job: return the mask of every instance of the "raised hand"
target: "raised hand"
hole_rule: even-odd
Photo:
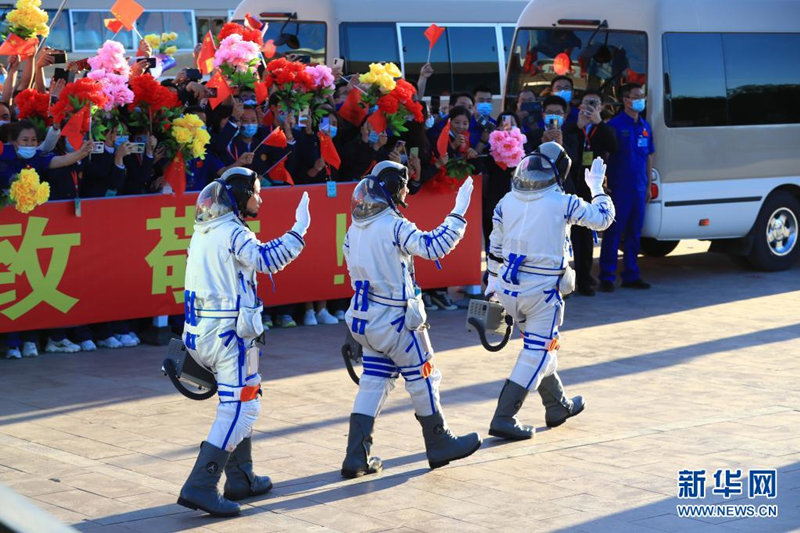
[[[466,212],[469,206],[472,192],[473,192],[473,182],[472,177],[467,177],[459,189],[456,196],[455,206],[451,212],[463,216]]]

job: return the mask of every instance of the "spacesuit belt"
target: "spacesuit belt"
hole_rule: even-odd
[[[370,292],[368,296],[369,301],[383,305],[391,307],[404,308],[406,307],[406,300],[398,300],[390,298],[380,296]]]
[[[204,318],[237,318],[239,314],[239,311],[235,309],[229,310],[211,310],[195,309],[195,313],[197,317]]]
[[[532,266],[528,266],[520,265],[517,270],[522,273],[531,274],[543,275],[550,276],[559,276],[565,273],[565,269],[549,269],[536,267]]]

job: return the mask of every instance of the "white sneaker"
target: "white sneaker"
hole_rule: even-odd
[[[334,314],[334,315],[337,319],[338,320],[344,322],[346,319],[346,315],[344,310],[337,310]]]
[[[6,355],[6,359],[21,359],[22,356],[20,350],[17,348],[8,348]]]
[[[65,338],[59,341],[55,341],[49,338],[48,339],[45,349],[45,352],[50,353],[74,353],[79,351],[82,349],[76,344],[71,342],[69,339]]]
[[[120,342],[122,346],[127,347],[133,347],[138,345],[138,342],[132,337],[130,333],[124,334],[115,334],[114,337]]]
[[[81,351],[89,352],[92,351],[96,351],[97,347],[95,343],[90,339],[90,340],[81,341],[80,346]]]
[[[38,352],[35,342],[24,342],[22,348],[22,357],[38,357]]]
[[[120,348],[124,345],[113,335],[105,339],[100,340],[97,342],[97,346],[105,348],[109,348],[114,349]]]
[[[317,319],[313,309],[310,309],[305,312],[303,322],[305,326],[314,326],[318,325]]]
[[[338,324],[339,320],[335,316],[331,315],[327,309],[323,308],[322,310],[316,313],[316,319],[318,323],[328,325]]]

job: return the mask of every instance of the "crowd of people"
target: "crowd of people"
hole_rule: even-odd
[[[517,96],[516,105],[494,114],[495,95],[485,86],[451,94],[446,102],[430,108],[423,99],[433,68],[427,63],[418,74],[415,99],[422,107],[422,121],[409,116],[403,131],[376,131],[366,114],[357,124],[339,114],[352,90],[361,90],[358,75],[345,76],[334,68],[335,90],[326,105],[316,108],[314,118],[286,110],[279,91],[273,91],[260,103],[255,90],[242,88],[218,106],[209,105],[215,94],[187,68],[170,77],[161,76],[160,85],[174,94],[185,112],[199,116],[210,135],[204,158],[186,161],[186,191],[198,191],[233,167],[245,167],[258,173],[262,188],[287,186],[285,177],[275,177],[273,170],[282,166],[297,185],[358,180],[383,160],[407,165],[411,195],[426,188],[432,191],[454,190],[467,174],[483,178],[483,233],[488,247],[494,207],[509,190],[513,168],[496,159],[490,145],[492,131],[515,131],[524,136],[524,152],[530,153],[543,143],[554,141],[562,145],[573,162],[571,173],[563,178],[563,189],[591,202],[592,197],[581,176],[597,155],[608,162],[608,187],[617,206],[617,222],[606,231],[601,255],[599,283],[592,275],[592,250],[597,239],[591,230],[574,225],[570,238],[577,278],[577,293],[592,297],[597,290],[613,292],[619,243],[624,236],[625,264],[621,286],[642,289],[650,287],[640,277],[636,262],[653,150],[652,130],[642,117],[644,94],[641,85],[628,84],[616,89],[617,102],[607,101],[605,95],[590,89],[577,95],[570,77],[557,75],[540,94],[526,86]],[[47,80],[43,70],[53,63],[53,52],[45,48],[37,57],[21,61],[15,55],[9,58],[0,107],[0,136],[5,146],[0,158],[0,190],[7,189],[13,176],[25,167],[33,167],[50,186],[50,200],[173,193],[165,174],[169,164],[164,140],[121,112],[108,127],[99,154],[89,141],[76,150],[59,131],[58,121],[45,130],[43,123],[21,118],[17,98],[29,86],[57,102],[67,80]],[[114,348],[138,345],[137,325],[127,321],[38,332],[6,334],[7,357],[36,356],[41,345],[47,352],[91,351],[99,347]],[[339,323],[343,320],[348,301],[321,301],[266,309],[262,318],[266,328]],[[424,299],[427,309],[456,310],[445,286],[425,292]],[[342,161],[338,169],[325,162],[319,132],[329,135]],[[148,62],[130,60],[130,77],[147,76]],[[284,148],[262,142],[277,129],[287,138]],[[86,65],[76,62],[66,65],[70,77],[80,78]],[[143,40],[137,58],[152,53]],[[184,321],[182,316],[173,323],[178,330]]]

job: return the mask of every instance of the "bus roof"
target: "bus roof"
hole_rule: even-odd
[[[287,12],[296,12],[300,20],[322,20],[340,22],[379,22],[422,23],[445,22],[497,23],[502,22],[515,23],[528,0],[498,0],[494,1],[476,0],[405,0],[401,2],[392,2],[380,0],[244,0],[237,6],[233,19],[242,19],[247,12],[256,15],[266,12],[282,13]]]
[[[520,16],[518,27],[551,27],[560,19],[588,19],[607,20],[611,29],[632,30],[648,30],[656,33],[673,32],[798,32],[800,17],[800,3],[796,0],[615,0],[611,3],[607,0],[532,0]]]

